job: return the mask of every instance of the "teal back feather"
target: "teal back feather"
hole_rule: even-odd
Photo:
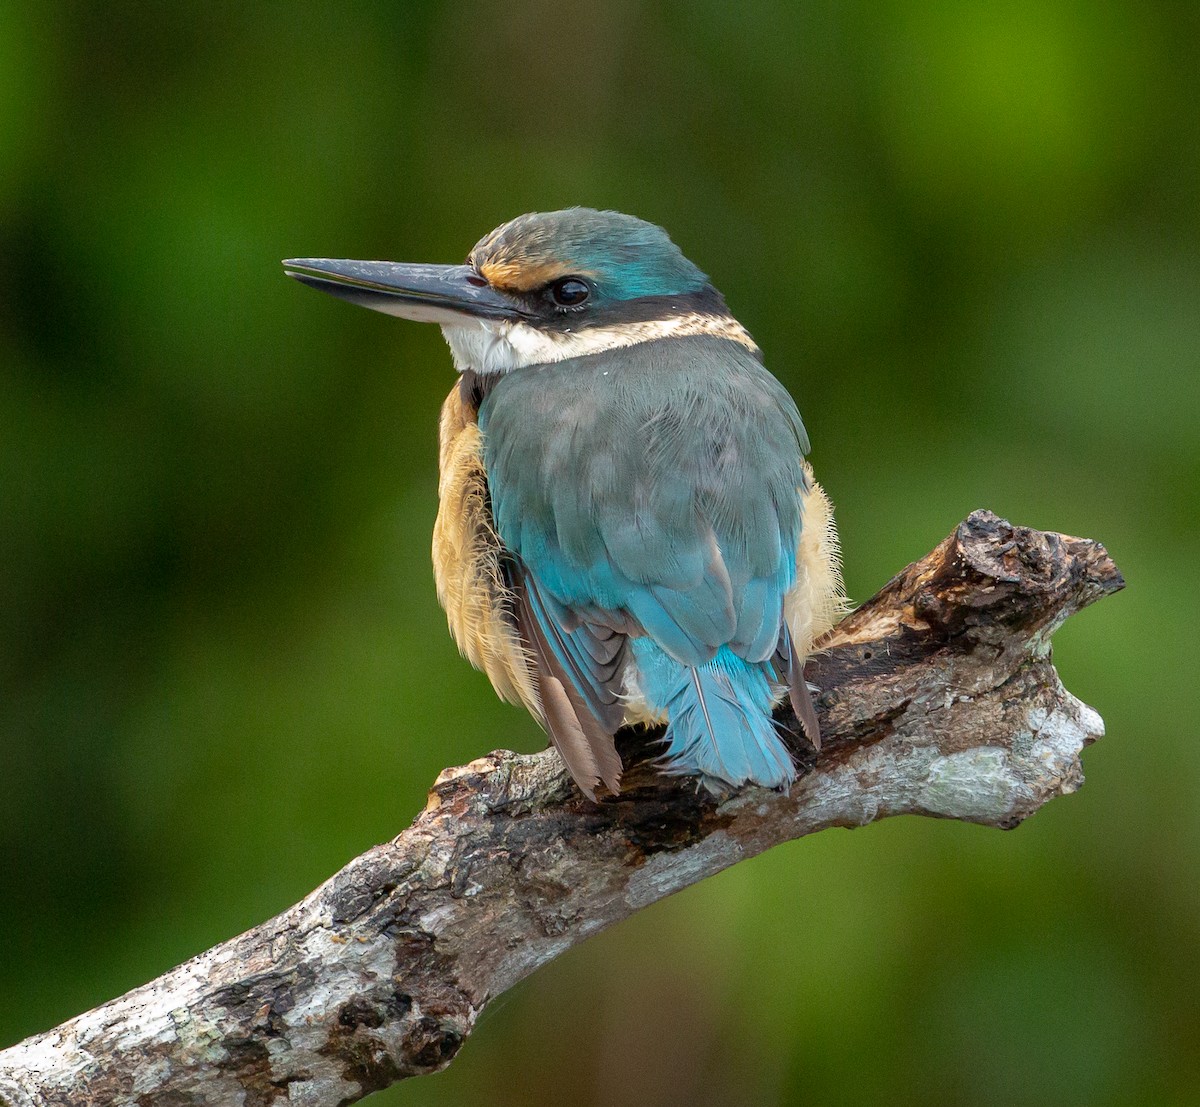
[[[778,681],[773,658],[787,643],[782,598],[793,583],[801,519],[802,456],[809,444],[792,399],[749,351],[732,341],[699,336],[656,341],[587,357],[514,371],[494,384],[479,410],[496,529],[504,545],[519,556],[534,590],[551,597],[536,614],[560,666],[585,699],[612,694],[611,678],[593,658],[587,623],[644,630],[632,643],[638,685],[651,710],[668,712],[667,754],[671,771],[696,775],[713,786],[751,781],[774,787],[794,780],[794,765],[771,720],[771,703]]]
[[[498,533],[551,595],[564,606],[629,612],[678,662],[702,665],[723,645],[757,662],[772,655],[780,631],[783,595],[793,582],[795,550],[801,527],[799,494],[807,438],[792,399],[751,353],[736,343],[706,336],[654,341],[595,355],[514,371],[495,384],[479,410],[485,461]]]

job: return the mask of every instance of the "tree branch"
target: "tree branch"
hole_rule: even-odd
[[[664,780],[654,772],[655,735],[622,734],[628,792],[594,805],[577,793],[554,751],[525,756],[501,750],[439,775],[423,812],[399,837],[360,856],[296,906],[116,1000],[0,1053],[0,1104],[9,1107],[265,1105],[283,1101],[323,1107],[352,1102],[403,1077],[435,1071],[449,1064],[487,1003],[556,955],[641,908],[775,844],[834,826],[859,826],[893,814],[923,814],[1012,828],[1054,796],[1075,791],[1082,782],[1079,751],[1103,733],[1101,717],[1064,690],[1051,663],[1049,637],[1069,615],[1125,583],[1102,546],[1087,540],[1015,527],[987,512],[976,512],[924,559],[903,571],[831,633],[807,673],[817,687],[825,749],[800,755],[804,774],[788,795],[750,787],[718,803],[687,781]]]

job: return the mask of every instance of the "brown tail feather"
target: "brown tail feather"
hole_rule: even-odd
[[[601,778],[594,750],[589,742],[562,682],[539,667],[538,679],[546,725],[551,738],[577,785],[588,798],[595,801],[595,788]]]
[[[806,736],[815,749],[819,751],[822,747],[819,724],[811,694],[804,680],[802,666],[793,664],[789,673],[789,699],[793,710]]]
[[[789,632],[785,627],[775,659],[776,673],[786,677],[789,699],[792,709],[806,736],[815,749],[819,751],[822,747],[819,723],[812,696],[804,677],[804,660],[796,658],[796,649]]]

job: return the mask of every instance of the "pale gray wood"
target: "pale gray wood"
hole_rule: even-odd
[[[1014,527],[987,512],[976,512],[924,559],[903,571],[833,631],[807,675],[818,688],[824,748],[801,756],[806,771],[788,795],[751,787],[718,803],[687,782],[665,782],[652,772],[653,740],[624,734],[625,794],[594,804],[580,796],[553,750],[526,756],[501,750],[439,775],[424,810],[406,831],[357,858],[298,905],[114,1001],[0,1052],[0,1103],[6,1107],[231,1107],[288,1103],[324,1107],[350,1103],[398,1079],[441,1069],[452,1059],[488,1001],[579,941],[685,886],[779,843],[834,826],[859,826],[893,814],[924,814],[1011,828],[1051,799],[1081,785],[1080,751],[1104,732],[1100,716],[1064,690],[1051,663],[1050,635],[1069,615],[1124,584],[1102,546],[1086,540]]]

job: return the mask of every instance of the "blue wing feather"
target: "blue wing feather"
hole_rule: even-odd
[[[728,704],[771,699],[768,678],[783,628],[783,598],[794,580],[806,435],[792,399],[750,353],[736,343],[705,337],[660,341],[513,372],[494,384],[478,412],[497,533],[526,569],[533,613],[556,659],[597,718],[611,722],[619,704],[609,643],[589,639],[585,618],[599,614],[604,626],[635,625],[679,668],[711,667],[685,690],[676,671],[649,693],[675,716],[731,725]],[[779,775],[760,760],[750,776],[740,775],[750,762],[737,761],[729,770],[737,780]],[[745,740],[769,746],[769,732],[756,722]],[[779,752],[768,747],[767,762],[774,764]]]
[[[621,699],[621,675],[624,662],[625,636],[603,626],[582,622],[575,618],[541,588],[533,574],[524,571],[521,575],[531,611],[546,647],[594,716],[611,735],[620,728],[624,711]]]
[[[801,525],[797,489],[802,485],[801,448],[807,444],[798,414],[788,394],[743,347],[713,338],[670,339],[511,373],[490,390],[479,413],[497,530],[547,592],[568,608],[584,605],[626,609],[682,661],[694,663],[728,641],[753,649],[757,661],[766,651],[762,641],[778,636],[784,595],[794,580],[794,552]]]

